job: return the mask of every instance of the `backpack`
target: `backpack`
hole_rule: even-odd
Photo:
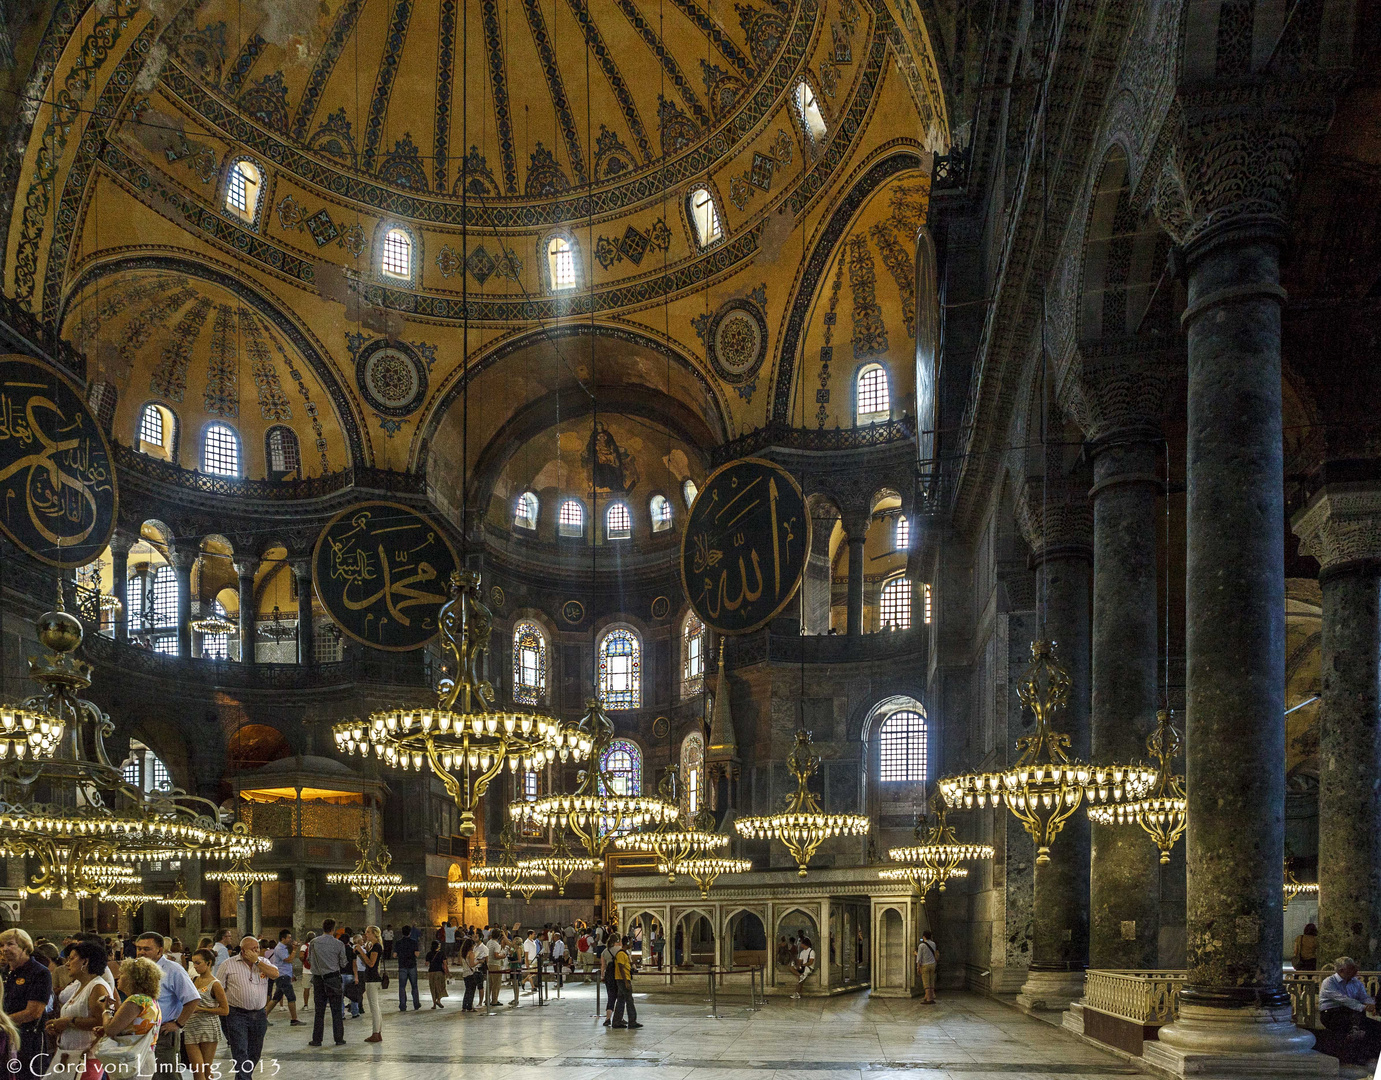
[[[582,934],[578,939],[577,944],[578,952],[585,953],[589,951],[589,941],[587,936]]]

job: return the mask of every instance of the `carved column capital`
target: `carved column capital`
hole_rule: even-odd
[[[231,560],[238,578],[253,577],[256,573],[260,563],[260,558],[253,556],[243,556],[237,555]]]
[[[122,528],[118,526],[112,533],[109,543],[113,555],[127,557],[133,547],[140,539],[139,533]]]
[[[168,557],[169,561],[175,569],[180,571],[184,570],[189,571],[194,567],[201,554],[199,543],[192,541],[184,541],[178,540],[168,547]]]
[[[1330,484],[1316,493],[1307,506],[1295,516],[1291,527],[1300,540],[1300,551],[1317,559],[1324,573],[1355,563],[1381,561],[1381,484]]]
[[[1015,515],[1019,529],[1032,551],[1033,562],[1039,563],[1051,557],[1070,556],[1091,559],[1092,549],[1093,512],[1086,488],[1061,479],[1051,479],[1047,485],[1041,477],[1030,477],[1018,494],[1015,505]]]
[[[1058,394],[1061,407],[1083,430],[1088,441],[1098,447],[1111,442],[1129,439],[1140,441],[1159,439],[1161,420],[1170,379],[1172,357],[1165,349],[1133,340],[1110,347],[1086,346],[1076,350],[1060,384]]]
[[[871,522],[872,516],[868,511],[846,511],[841,514],[841,522],[847,538],[848,542],[861,542],[865,537]]]

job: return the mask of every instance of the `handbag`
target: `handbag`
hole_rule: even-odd
[[[381,970],[380,981],[381,989],[385,990],[389,989],[390,983],[390,978],[388,972],[385,970]]]
[[[358,1004],[362,1002],[363,996],[363,985],[358,979],[354,979],[349,983],[344,985],[344,995],[353,1003]]]
[[[109,1080],[135,1080],[140,1074],[140,1067],[146,1054],[151,1053],[151,1038],[145,1033],[132,1042],[121,1042],[119,1037],[106,1036],[97,1041],[88,1052],[90,1057],[99,1062]]]

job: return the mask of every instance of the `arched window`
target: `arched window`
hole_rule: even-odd
[[[606,513],[606,531],[608,539],[625,539],[631,537],[631,516],[627,505],[622,502],[615,502],[610,505]]]
[[[547,649],[544,635],[538,625],[530,621],[521,621],[515,625],[513,636],[513,697],[515,701],[527,704],[540,704],[545,702],[547,682]]]
[[[406,230],[399,228],[392,228],[385,233],[381,263],[381,270],[387,276],[411,280],[412,274],[412,239]]]
[[[688,195],[687,204],[690,218],[696,231],[698,243],[703,249],[722,238],[723,233],[719,215],[712,193],[706,187],[697,187]]]
[[[688,478],[682,483],[682,493],[685,504],[689,510],[698,494],[698,488],[694,481]]]
[[[253,223],[257,216],[260,193],[262,186],[262,176],[258,167],[248,160],[239,160],[233,164],[228,175],[225,202],[226,208],[245,221]]]
[[[172,460],[176,420],[170,410],[158,404],[150,403],[145,405],[141,412],[137,436],[138,440],[137,448],[141,453],[166,460]]]
[[[930,584],[925,584],[921,585],[922,593],[923,621],[927,626],[932,622],[932,592]]]
[[[235,431],[226,424],[214,423],[207,428],[203,437],[202,460],[202,472],[214,475],[236,477],[240,476],[240,448],[239,439]]]
[[[683,653],[683,696],[688,697],[704,691],[705,661],[705,627],[693,611],[689,611],[684,621],[682,631]]]
[[[642,790],[642,754],[637,744],[628,739],[616,738],[609,745],[601,757],[601,787],[604,792],[628,796],[640,795]]]
[[[907,551],[910,545],[910,523],[906,516],[902,514],[897,516],[894,529],[894,551]]]
[[[881,592],[879,604],[879,628],[909,629],[911,624],[911,582],[902,576],[886,582]]]
[[[704,736],[698,731],[691,731],[682,742],[680,756],[681,806],[683,816],[689,821],[702,810],[703,794],[703,775],[705,752]]]
[[[887,372],[880,364],[869,364],[860,371],[857,381],[857,399],[856,410],[858,423],[870,423],[890,419],[890,397]]]
[[[273,426],[266,435],[266,454],[269,478],[273,480],[280,480],[300,472],[301,463],[299,443],[296,434],[290,428],[283,426]]]
[[[514,522],[515,527],[531,530],[535,530],[537,526],[539,507],[538,497],[532,491],[526,491],[520,495],[515,505]]]
[[[793,97],[799,117],[812,142],[818,145],[825,136],[827,129],[826,123],[813,90],[807,81],[803,79],[796,86]]]
[[[663,495],[653,495],[649,505],[653,533],[669,530],[672,524],[672,505]]]
[[[564,290],[574,288],[578,283],[574,250],[569,240],[558,235],[550,240],[547,248],[548,266],[552,290]]]
[[[879,757],[879,780],[883,782],[906,782],[925,783],[927,776],[927,743],[926,720],[922,713],[911,709],[902,709],[891,714],[881,724],[878,735]]]
[[[202,642],[201,655],[203,659],[224,660],[229,659],[229,633],[212,633],[202,635]],[[228,614],[221,601],[217,600],[212,602],[210,609],[212,615],[221,619],[228,619]]]
[[[130,739],[130,755],[121,766],[122,780],[143,792],[166,791],[172,788],[171,776],[164,762],[140,740]]]
[[[141,442],[163,447],[165,438],[163,417],[157,405],[150,404],[145,406],[141,419],[139,435]]]
[[[151,611],[153,628],[177,627],[178,619],[179,591],[175,570],[170,566],[165,565],[158,568],[153,578]]]
[[[640,706],[640,672],[641,645],[637,637],[632,631],[620,628],[609,631],[599,643],[599,695],[603,707],[609,710],[635,709]]]
[[[564,537],[581,537],[584,533],[584,512],[582,504],[574,499],[563,501],[560,507],[558,515],[558,535]]]

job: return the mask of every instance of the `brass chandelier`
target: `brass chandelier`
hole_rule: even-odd
[[[949,880],[967,876],[968,870],[963,866],[964,862],[993,859],[996,850],[990,845],[957,842],[953,827],[947,823],[943,799],[937,796],[930,802],[935,816],[934,825],[927,825],[923,818],[915,830],[919,845],[889,848],[888,857],[895,862],[927,871],[927,875],[918,875],[913,878],[913,884],[922,895],[933,886],[943,893]],[[924,888],[920,885],[924,876]]]
[[[185,875],[179,875],[176,881],[176,889],[171,895],[164,897],[157,901],[160,905],[169,907],[175,911],[179,920],[184,919],[188,910],[193,907],[201,907],[207,902],[203,899],[192,897],[187,893]]]
[[[254,870],[248,858],[240,858],[235,861],[229,869],[206,872],[203,876],[208,881],[226,883],[235,887],[238,899],[243,901],[253,885],[278,881],[278,874],[274,872]]]
[[[564,890],[573,875],[579,871],[595,871],[601,868],[601,861],[590,857],[573,855],[570,851],[563,829],[557,837],[551,854],[517,860],[519,869],[545,874],[551,878],[558,896],[564,896]]]
[[[1282,910],[1287,910],[1290,903],[1298,896],[1317,896],[1319,892],[1319,886],[1317,882],[1311,883],[1298,881],[1291,864],[1291,860],[1287,857],[1284,863],[1284,897]]]
[[[505,897],[510,897],[514,891],[520,892],[528,903],[539,892],[551,891],[553,885],[542,880],[548,875],[547,869],[528,864],[536,860],[525,860],[521,864],[517,857],[517,837],[511,819],[500,832],[502,854],[496,863],[470,867],[469,878],[449,882],[451,888],[474,892],[489,891],[502,891]]]
[[[361,855],[354,868],[350,872],[326,874],[327,884],[345,884],[360,897],[366,906],[372,897],[378,900],[383,911],[387,911],[388,905],[395,895],[417,893],[418,886],[404,883],[402,875],[389,870],[392,856],[383,840],[373,837],[372,823],[362,828],[356,843]]]
[[[909,881],[914,891],[923,899],[931,888],[937,884],[938,874],[934,869],[918,864],[907,864],[881,868],[878,875],[881,880],[894,881]],[[969,873],[968,868],[960,866],[952,869],[948,876],[949,881],[966,878]]]
[[[1137,800],[1149,793],[1157,778],[1157,771],[1143,764],[1096,765],[1069,758],[1070,737],[1051,726],[1056,714],[1067,706],[1070,683],[1069,674],[1054,660],[1054,643],[1039,638],[1031,643],[1031,663],[1023,674],[1018,691],[1019,700],[1033,711],[1035,722],[1034,730],[1016,741],[1021,756],[1014,765],[1002,771],[973,773],[941,779],[938,786],[951,809],[1006,805],[1032,837],[1037,847],[1037,866],[1050,863],[1049,849],[1068,819],[1081,807]]]
[[[1169,864],[1172,848],[1187,829],[1187,800],[1184,776],[1172,773],[1172,760],[1179,752],[1183,744],[1180,734],[1173,725],[1170,711],[1162,710],[1157,713],[1158,727],[1148,736],[1146,744],[1150,754],[1158,763],[1157,778],[1153,789],[1144,797],[1126,802],[1091,806],[1088,813],[1092,820],[1103,825],[1138,825],[1152,838],[1160,852],[1160,864]]]
[[[372,713],[367,722],[356,719],[335,725],[333,730],[338,749],[368,757],[371,753],[388,765],[417,772],[428,766],[441,780],[462,815],[457,834],[468,837],[475,833],[475,812],[489,785],[506,765],[516,775],[579,752],[582,740],[551,717],[527,711],[495,710],[493,686],[479,675],[492,630],[492,614],[479,598],[479,573],[463,570],[451,574],[450,599],[440,609],[438,620],[442,645],[456,666],[457,680],[442,679],[437,687],[438,705],[427,708],[402,707]]]
[[[673,881],[675,872],[683,873],[692,878],[699,887],[702,899],[708,899],[710,888],[721,874],[747,873],[753,869],[752,861],[748,859],[716,856],[705,856],[683,859],[676,863],[658,862],[658,873],[668,873],[668,881]]]
[[[138,887],[130,886],[115,892],[102,893],[98,896],[101,901],[115,904],[117,908],[127,916],[132,916],[141,907],[147,903],[162,903],[166,898],[159,894],[151,894]]]
[[[814,752],[810,732],[800,728],[796,734],[796,742],[786,762],[798,781],[798,790],[786,798],[783,808],[770,815],[736,819],[735,825],[741,835],[748,839],[776,839],[782,842],[797,862],[799,877],[806,877],[810,860],[824,841],[834,836],[862,836],[868,834],[870,822],[867,816],[854,814],[826,814],[808,785],[809,777],[819,769],[820,757]]]
[[[691,860],[717,857],[731,844],[732,837],[713,831],[714,819],[708,809],[703,809],[683,828],[678,820],[670,820],[649,831],[627,833],[614,837],[613,844],[619,851],[651,853],[658,858],[658,872],[667,874],[668,883],[674,883],[682,863]],[[679,805],[676,789],[676,768],[669,765],[658,788],[659,794],[666,801]]]
[[[28,658],[30,676],[41,688],[40,693],[0,711],[0,857],[25,857],[34,861],[25,891],[46,897],[110,895],[129,879],[112,868],[183,858],[211,860],[243,858],[271,847],[270,840],[251,836],[242,824],[226,825],[216,804],[174,789],[147,792],[127,780],[107,754],[104,741],[115,729],[104,711],[78,695],[92,684],[91,666],[74,655],[84,636],[80,621],[64,611],[60,582],[57,608],[37,619],[37,637],[49,654]],[[36,803],[34,793],[46,787],[54,803]]]

